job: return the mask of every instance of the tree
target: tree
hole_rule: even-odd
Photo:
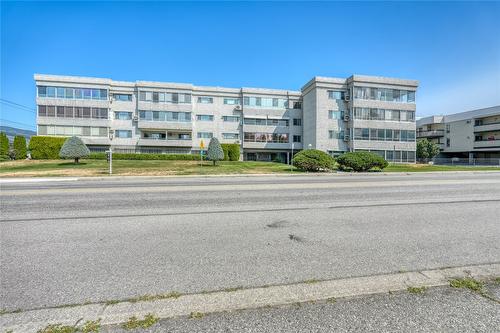
[[[74,163],[78,163],[80,158],[88,157],[90,153],[89,149],[87,147],[81,139],[75,136],[67,138],[59,152],[59,156],[64,159],[69,158],[74,159]]]
[[[323,171],[328,171],[333,169],[335,165],[335,160],[328,154],[322,151],[314,149],[310,149],[306,150],[299,151],[292,159],[292,164],[301,170],[314,172]]]
[[[435,143],[426,139],[422,139],[417,142],[416,154],[418,159],[422,159],[427,162],[430,159],[434,158],[440,151],[439,146]]]
[[[13,143],[13,147],[15,152],[15,159],[26,159],[27,155],[26,140],[24,136],[20,135],[14,137]]]
[[[207,155],[207,159],[211,161],[213,161],[213,165],[215,166],[216,162],[224,159],[224,153],[220,143],[219,142],[216,138],[211,138],[208,148]]]
[[[5,133],[4,132],[0,132],[0,157],[7,158],[9,154],[9,141]]]

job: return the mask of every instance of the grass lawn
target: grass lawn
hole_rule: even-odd
[[[211,162],[205,161],[201,167],[199,161],[142,160],[114,160],[113,165],[113,174],[129,176],[135,175],[142,176],[193,175],[240,174],[302,173],[296,169],[290,170],[290,166],[279,163],[246,161],[242,162],[220,162],[214,167]],[[83,160],[78,165],[70,161],[56,160],[25,160],[21,161],[8,161],[0,163],[0,177],[39,177],[62,176],[108,176],[108,163],[104,160]],[[485,170],[500,171],[500,167],[479,167],[426,165],[418,164],[414,165],[390,164],[383,172],[420,172],[443,171],[481,171]]]
[[[142,175],[147,176],[184,175],[238,174],[291,173],[290,166],[279,163],[246,161],[244,162],[218,162],[216,166],[212,166],[212,162],[204,161],[201,167],[199,161],[148,160],[113,160],[113,175]],[[0,163],[0,177],[36,177],[59,176],[107,176],[109,166],[106,160],[82,160],[78,165],[70,161],[58,160],[24,160],[22,161],[9,161]],[[296,170],[292,172],[300,172]]]

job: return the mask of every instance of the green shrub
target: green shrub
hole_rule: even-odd
[[[29,145],[29,149],[31,154],[31,159],[59,159],[59,154],[60,150],[64,143],[66,139],[65,137],[36,136],[35,136],[30,139]]]
[[[9,151],[9,142],[8,138],[4,132],[0,132],[0,157],[2,157],[4,159],[8,159]]]
[[[374,153],[368,152],[349,152],[339,156],[336,160],[339,166],[339,169],[347,171],[357,171],[355,172],[367,171],[373,168],[383,169],[388,166],[388,162],[382,157]]]
[[[76,136],[71,137],[67,138],[60,150],[59,156],[64,159],[74,159],[74,163],[78,163],[80,158],[84,158],[89,156],[90,152],[86,145],[80,138]]]
[[[215,166],[216,162],[224,159],[224,153],[222,148],[217,138],[211,138],[211,139],[208,147],[206,159],[212,161],[214,166]]]
[[[201,156],[192,154],[154,154],[146,153],[142,154],[136,153],[113,153],[113,160],[199,160]],[[91,153],[88,157],[88,159],[93,159],[102,160],[106,159],[106,153]]]
[[[15,159],[26,159],[27,155],[27,151],[26,140],[24,136],[18,135],[20,136],[15,136],[13,142],[13,147],[15,151]]]
[[[335,161],[331,156],[326,153],[322,151],[313,149],[303,150],[299,152],[293,157],[292,161],[293,165],[302,170],[315,172],[320,171],[328,171],[333,169],[335,165]]]
[[[224,153],[224,161],[238,161],[240,157],[240,145],[238,144],[221,144],[222,149]]]

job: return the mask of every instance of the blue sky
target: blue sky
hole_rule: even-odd
[[[500,104],[500,2],[319,2],[315,3],[295,2],[194,2],[105,2],[51,2],[1,2],[1,98],[27,107],[14,107],[1,103],[1,124],[34,129],[35,114],[28,110],[35,107],[34,73],[105,77],[117,80],[144,80],[176,82],[233,87],[261,87],[299,90],[312,76],[348,77],[352,74],[376,75],[415,79],[421,81],[417,97],[417,116],[452,113]]]

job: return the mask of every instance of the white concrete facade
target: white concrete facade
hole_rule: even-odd
[[[37,115],[38,135],[78,135],[94,150],[105,150],[112,146],[115,151],[151,152],[160,153],[194,153],[200,150],[201,140],[207,147],[210,137],[217,137],[221,143],[236,143],[240,145],[243,159],[254,160],[288,160],[293,147],[294,152],[304,149],[315,148],[334,154],[348,151],[369,150],[377,152],[390,160],[405,162],[413,162],[415,158],[415,92],[418,85],[416,81],[354,75],[346,79],[315,77],[299,91],[253,88],[230,88],[195,86],[191,84],[152,82],[143,81],[125,82],[108,79],[34,74],[37,88]],[[368,110],[368,114],[379,114],[377,119],[358,119],[356,108]],[[358,94],[357,87],[364,89],[375,96]],[[397,112],[397,120],[390,119],[393,112]],[[366,128],[369,132],[368,136],[356,135],[362,132],[366,135]],[[390,98],[380,98],[385,95],[386,91]]]
[[[500,158],[500,106],[491,107],[442,116],[433,116],[422,118],[417,121],[417,138],[421,139],[425,138],[439,144],[441,151],[441,156],[448,157],[477,158]]]

